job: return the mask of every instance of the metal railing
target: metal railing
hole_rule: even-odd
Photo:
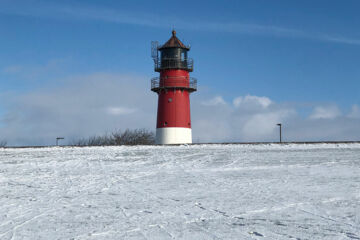
[[[152,91],[157,92],[163,89],[184,89],[190,91],[188,92],[193,92],[197,90],[197,79],[192,77],[184,77],[178,76],[180,77],[167,77],[165,78],[155,77],[151,79],[151,89]]]
[[[193,59],[189,58],[181,60],[182,59],[168,58],[162,58],[164,59],[158,58],[154,58],[154,64],[155,62],[154,70],[158,72],[165,69],[183,69],[188,71],[191,72],[193,71]]]

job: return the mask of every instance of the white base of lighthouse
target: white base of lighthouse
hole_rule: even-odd
[[[191,144],[192,142],[192,132],[191,128],[171,127],[167,127],[165,128],[157,128],[156,131],[156,144]]]

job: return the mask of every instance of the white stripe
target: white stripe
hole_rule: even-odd
[[[191,144],[192,142],[192,133],[191,128],[172,127],[168,127],[166,128],[157,128],[156,131],[156,144]]]

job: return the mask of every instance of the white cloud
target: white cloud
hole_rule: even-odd
[[[181,18],[177,18],[173,16],[162,16],[150,14],[142,12],[132,12],[115,9],[103,8],[96,6],[82,4],[74,5],[70,5],[55,3],[51,3],[43,1],[37,3],[33,2],[29,3],[25,1],[15,0],[10,5],[8,2],[0,3],[0,12],[23,16],[31,16],[60,19],[75,19],[110,22],[114,23],[136,25],[149,27],[164,28],[169,29],[170,23],[177,26],[175,28],[199,31],[222,32],[227,32],[243,34],[261,35],[265,35],[292,38],[309,39],[320,41],[354,45],[360,45],[360,39],[317,32],[310,32],[303,30],[290,28],[282,26],[278,26],[255,23],[233,22],[189,21],[185,21]]]
[[[233,104],[235,107],[248,106],[260,106],[263,108],[267,108],[272,102],[269,98],[265,97],[251,96],[253,95],[248,95],[244,97],[238,97],[233,100]]]
[[[341,116],[341,112],[337,106],[319,106],[315,107],[312,113],[309,117],[311,119],[333,119],[337,117]]]
[[[21,72],[23,70],[23,66],[17,65],[10,65],[12,66],[8,66],[2,69],[2,72],[8,74],[15,74]]]
[[[350,113],[348,115],[349,118],[360,118],[360,107],[358,105],[354,104],[352,107],[352,109]]]
[[[118,74],[96,73],[94,74],[70,77],[64,80],[55,88],[46,88],[22,95],[0,95],[0,104],[6,102],[8,111],[0,120],[0,136],[11,145],[22,145],[53,144],[56,136],[64,136],[68,144],[73,139],[106,133],[115,129],[138,128],[146,128],[154,131],[156,124],[157,96],[147,89],[149,78]],[[264,96],[260,97],[254,95],[240,96],[233,99],[232,104],[227,103],[221,96],[207,97],[207,102],[202,99],[203,95],[199,93],[191,97],[191,108],[193,135],[193,142],[266,141],[278,141],[278,128],[276,124],[280,122],[283,124],[283,135],[284,141],[348,140],[359,140],[360,128],[359,107],[355,104],[349,116],[341,116],[340,111],[336,106],[325,107],[321,106],[315,106],[310,118],[298,116],[296,107],[286,104],[279,104]]]
[[[222,99],[221,104],[208,104],[206,108],[202,107],[203,103],[202,101],[200,106],[195,100],[192,111],[193,117],[193,123],[194,141],[198,140],[203,142],[220,141],[273,141],[277,139],[276,124],[286,120],[296,115],[296,111],[292,108],[276,105],[270,98],[251,95],[235,97],[232,105],[227,103],[219,96],[212,99]]]
[[[111,115],[126,115],[134,113],[138,110],[134,108],[120,107],[107,107],[106,110],[107,113]]]
[[[290,109],[285,109],[281,110],[276,110],[268,112],[254,114],[253,116],[249,116],[243,127],[243,137],[249,140],[261,141],[263,139],[272,139],[276,136],[277,138],[277,128],[278,128],[277,124],[282,122],[293,116],[295,113],[295,111]]]
[[[61,58],[51,59],[43,63],[39,64],[16,65],[12,65],[4,67],[1,71],[2,73],[10,75],[14,75],[18,76],[22,79],[29,80],[29,79],[34,80],[40,80],[38,79],[45,76],[48,77],[49,73],[59,76],[59,75],[63,74],[64,70],[64,66],[69,65],[71,65],[71,61],[72,61],[70,57],[67,58]]]
[[[202,101],[202,104],[206,106],[213,106],[222,105],[226,105],[226,103],[224,99],[220,96],[215,96],[214,98],[204,101]]]
[[[282,123],[283,137],[283,141],[350,141],[359,140],[360,132],[360,118],[351,118],[347,116],[342,116],[341,112],[337,106],[314,106],[314,112],[309,116],[303,116],[299,115],[296,107],[298,104],[293,105],[276,103],[269,98],[249,95],[252,97],[243,96],[235,97],[232,104],[225,104],[203,107],[202,101],[193,98],[192,106],[193,140],[199,142],[218,142],[239,141],[243,142],[254,141],[278,141],[279,136],[277,123]],[[357,107],[353,107],[351,115],[353,117],[357,116]]]
[[[8,145],[33,145],[52,144],[57,136],[62,136],[66,138],[64,143],[80,137],[102,134],[116,129],[141,128],[154,129],[156,122],[156,102],[157,96],[147,89],[148,78],[128,75],[103,73],[95,73],[89,75],[73,76],[61,81],[55,88],[45,88],[21,95],[5,96],[0,97],[6,97],[8,111],[0,122],[0,136],[8,141]],[[5,101],[1,98],[0,103]]]

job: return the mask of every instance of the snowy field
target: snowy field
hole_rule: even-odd
[[[331,144],[291,145],[204,145],[166,147],[156,146],[128,147],[52,148],[0,149],[0,239],[74,239],[296,239],[360,239],[360,144]]]

